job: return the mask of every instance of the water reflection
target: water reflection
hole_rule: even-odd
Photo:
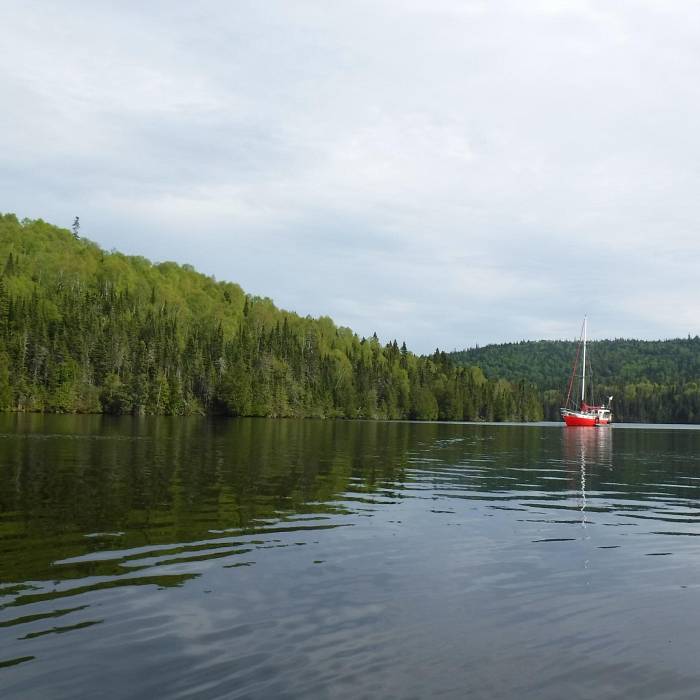
[[[605,469],[612,469],[613,427],[600,428],[568,427],[562,431],[563,454],[566,462],[572,488],[578,491],[578,507],[581,513],[581,524],[585,529],[587,524],[586,513],[587,504],[586,489],[587,470],[596,469],[599,473]]]
[[[574,428],[562,429],[562,436],[563,454],[567,463],[577,466],[595,465],[599,467],[608,469],[612,467],[613,441],[614,428]]]
[[[367,493],[381,493],[383,485],[400,481],[408,432],[400,426],[380,436],[372,423],[359,427],[353,424],[282,421],[131,420],[117,421],[92,416],[80,421],[80,431],[71,430],[71,420],[49,420],[50,431],[44,429],[47,416],[19,416],[13,434],[6,431],[0,444],[0,533],[7,544],[0,565],[0,581],[51,578],[72,578],[83,573],[72,566],[80,554],[114,550],[153,549],[169,543],[198,542],[222,531],[247,533],[269,530],[269,525],[313,514],[316,522],[347,511],[335,498],[351,490],[359,503]],[[90,573],[118,573],[94,564]]]
[[[299,697],[526,697],[600,696],[613,686],[621,697],[682,697],[700,682],[691,656],[696,632],[695,599],[700,582],[700,432],[515,426],[248,420],[116,419],[89,417],[4,416],[0,420],[0,680],[3,697]],[[675,655],[657,651],[673,639]]]

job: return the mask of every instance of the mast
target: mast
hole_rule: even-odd
[[[586,362],[586,348],[587,322],[587,318],[585,315],[584,319],[583,330],[583,346],[582,369],[582,376],[581,399],[582,405],[585,401],[585,384]]]

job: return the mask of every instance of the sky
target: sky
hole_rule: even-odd
[[[396,338],[420,353],[527,339],[576,338],[585,312],[592,338],[660,338],[697,335],[700,323],[700,5],[691,2],[551,0],[436,0],[260,1],[43,2],[4,0],[0,7],[0,210],[69,227],[79,215],[82,234],[110,250],[185,263],[303,315],[325,315],[365,336],[375,331],[383,342]]]

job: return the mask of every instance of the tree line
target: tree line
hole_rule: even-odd
[[[127,414],[221,414],[240,416],[445,420],[536,420],[542,418],[542,402],[536,387],[528,381],[486,377],[479,367],[459,365],[442,351],[420,357],[395,340],[382,345],[376,334],[366,339],[324,317],[316,319],[277,309],[270,299],[248,295],[237,285],[198,273],[190,266],[169,262],[154,264],[141,257],[108,252],[83,237],[39,220],[18,220],[14,214],[0,215],[0,406],[3,410]]]

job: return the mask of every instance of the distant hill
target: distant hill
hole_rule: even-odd
[[[646,381],[665,384],[692,381],[700,379],[700,337],[695,338],[649,341],[625,339],[589,341],[588,348],[594,374],[597,380],[604,383],[620,382],[627,383]],[[570,374],[577,345],[576,341],[546,341],[542,340],[490,345],[451,353],[451,357],[459,364],[480,366],[487,376],[496,376],[511,380],[525,379],[534,383],[542,389],[557,389],[565,386]]]
[[[153,263],[144,258],[106,251],[91,242],[41,220],[20,220],[13,214],[0,215],[0,410],[153,414],[223,414],[237,416],[374,418],[435,420],[537,420],[543,415],[537,388],[525,382],[511,383],[498,378],[487,380],[478,368],[457,366],[444,352],[421,358],[394,341],[382,345],[376,336],[361,339],[350,329],[336,326],[329,317],[313,318],[278,309],[270,299],[248,295],[235,283],[219,281],[173,262]]]
[[[592,369],[592,378],[600,397],[614,394],[616,415],[624,420],[662,422],[700,422],[700,339],[696,336],[682,339],[651,341],[624,339],[592,341],[588,345]],[[458,364],[481,367],[486,377],[499,377],[512,382],[522,380],[535,384],[542,392],[545,414],[550,418],[555,418],[569,378],[577,343],[573,341],[524,341],[516,343],[496,344],[450,353],[451,358]]]

